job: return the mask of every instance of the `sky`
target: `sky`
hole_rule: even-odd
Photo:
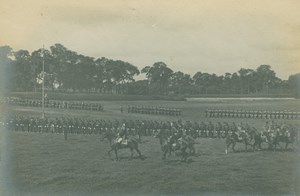
[[[193,75],[198,71],[218,74],[232,73],[237,71],[241,68],[248,68],[255,69],[262,64],[269,64],[281,79],[288,79],[290,74],[300,73],[300,0],[203,0],[199,1],[191,0],[186,1],[178,0],[81,0],[74,1],[68,0],[0,0],[0,46],[9,45],[16,51],[20,49],[25,49],[31,52],[42,47],[48,48],[56,43],[60,43],[69,49],[81,54],[97,58],[106,57],[111,59],[127,61],[140,69],[146,66],[151,66],[156,62],[163,61],[174,71],[180,71]]]

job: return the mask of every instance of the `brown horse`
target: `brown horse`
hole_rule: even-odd
[[[120,143],[117,141],[117,137],[114,133],[110,132],[106,132],[105,134],[104,132],[104,138],[108,139],[108,140],[110,144],[111,148],[108,152],[109,156],[112,151],[114,151],[115,152],[116,160],[119,160],[118,154],[118,150],[123,149],[129,148],[131,152],[131,160],[133,157],[133,153],[134,149],[139,155],[139,158],[142,159],[143,159],[143,157],[139,149],[138,148],[138,141],[132,138],[129,138],[126,143]]]

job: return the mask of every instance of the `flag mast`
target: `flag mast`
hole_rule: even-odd
[[[42,118],[44,119],[45,114],[43,113],[45,112],[44,109],[45,96],[44,93],[45,93],[44,90],[45,77],[44,66],[44,46],[43,44],[42,55],[42,66],[43,72],[42,70],[43,76],[42,91]]]

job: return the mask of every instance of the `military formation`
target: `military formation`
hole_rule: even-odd
[[[77,102],[71,101],[65,101],[51,100],[45,99],[44,103],[44,107],[47,108],[69,109],[82,110],[99,111],[103,111],[104,109],[103,105],[98,103]],[[42,107],[42,100],[31,99],[11,98],[5,98],[1,100],[1,104],[14,105],[30,107]]]
[[[153,115],[163,115],[176,116],[180,116],[182,112],[180,109],[174,108],[165,107],[153,106],[135,105],[130,106],[130,104],[127,108],[127,112],[130,113],[148,114]],[[121,112],[123,112],[123,108],[121,108]]]
[[[207,109],[205,111],[205,117],[210,118],[246,118],[265,119],[300,119],[300,112],[282,111],[276,111],[258,110],[254,111],[244,110],[221,110],[213,109],[215,110]]]
[[[5,118],[0,121],[1,125],[4,126],[9,130],[21,131],[25,132],[54,133],[86,134],[102,134],[105,132],[111,132],[115,134],[119,133],[123,125],[128,135],[137,136],[152,136],[158,131],[167,133],[165,135],[188,135],[194,138],[225,138],[229,134],[238,134],[242,131],[248,132],[257,131],[255,127],[251,126],[247,123],[223,122],[212,123],[211,121],[207,122],[196,122],[186,121],[184,122],[180,120],[176,121],[167,121],[143,120],[109,120],[99,119],[95,120],[91,119],[74,118],[64,117],[50,118],[32,117],[16,115]],[[269,127],[265,126],[264,131],[269,132],[272,130],[276,130],[283,127],[290,129],[297,129],[299,132],[299,126],[288,125],[284,123],[278,124],[271,122],[267,123]]]

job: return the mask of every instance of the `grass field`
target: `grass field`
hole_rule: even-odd
[[[271,152],[271,151],[244,152],[244,146],[240,144],[237,147],[238,153],[231,152],[225,156],[225,139],[197,139],[196,150],[196,157],[191,157],[189,163],[183,163],[173,156],[163,162],[159,143],[157,139],[150,137],[143,137],[140,146],[141,153],[147,157],[143,160],[135,159],[129,161],[130,150],[120,150],[121,161],[112,161],[108,155],[109,145],[108,141],[102,141],[100,136],[90,135],[69,135],[68,140],[64,140],[63,135],[57,134],[48,134],[13,132],[1,131],[1,146],[2,150],[1,157],[2,176],[6,176],[5,181],[1,177],[0,186],[5,187],[13,194],[20,195],[26,194],[31,195],[71,195],[75,194],[79,195],[122,194],[149,195],[168,194],[180,194],[239,195],[288,195],[299,194],[300,176],[300,162],[299,145],[295,150]],[[162,121],[167,120],[174,120],[209,121],[216,122],[220,121],[239,122],[244,121],[260,129],[266,120],[247,119],[206,119],[203,111],[207,108],[215,109],[284,110],[298,111],[300,107],[300,100],[211,100],[207,99],[199,101],[113,101],[101,101],[106,111],[102,112],[72,111],[55,109],[47,110],[45,115],[52,116],[74,116],[95,119],[99,118],[108,119],[150,119]],[[184,112],[181,117],[158,116],[120,113],[120,106],[125,107],[129,105],[139,104],[181,108]],[[16,107],[11,108],[10,112],[33,116],[40,115],[40,108]],[[289,123],[300,123],[296,120],[290,120]]]

